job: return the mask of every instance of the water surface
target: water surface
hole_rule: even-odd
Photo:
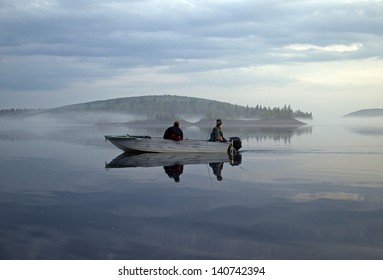
[[[326,124],[312,124],[296,129],[252,129],[246,128],[224,129],[225,136],[241,136],[244,144],[239,162],[205,160],[181,166],[166,165],[158,158],[158,165],[129,167],[107,165],[122,153],[110,143],[104,142],[104,134],[128,134],[162,136],[164,127],[138,128],[71,124],[67,123],[18,125],[0,122],[0,259],[383,259],[383,129],[380,121],[373,124],[368,120],[356,124],[341,122]],[[208,132],[203,129],[190,127],[184,129],[185,137],[206,139]]]

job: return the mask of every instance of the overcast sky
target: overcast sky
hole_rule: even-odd
[[[311,112],[315,115],[340,115],[363,108],[383,107],[383,1],[305,0],[165,0],[0,0],[0,109],[11,108],[46,108],[97,100],[131,96],[167,94],[200,97],[244,105],[255,106],[259,104],[272,107],[290,104],[292,108]]]

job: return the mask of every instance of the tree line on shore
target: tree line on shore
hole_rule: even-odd
[[[182,119],[182,116],[189,115],[197,115],[202,118],[211,119],[217,118],[232,119],[260,119],[271,118],[275,119],[280,118],[313,118],[312,113],[304,112],[298,110],[294,111],[288,104],[281,107],[276,107],[272,108],[259,105],[253,107],[234,104],[199,98],[167,95],[161,96],[150,96],[130,97],[97,101],[71,105],[50,109],[36,109],[32,110],[26,109],[8,109],[0,110],[0,116],[21,115],[31,115],[41,113],[48,113],[57,114],[61,113],[90,112],[109,112],[143,116],[147,120],[167,120]]]

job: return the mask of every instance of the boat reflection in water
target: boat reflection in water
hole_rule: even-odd
[[[223,168],[224,163],[228,163],[233,166],[238,166],[242,160],[242,156],[239,152],[236,156],[230,156],[226,154],[182,154],[160,153],[123,153],[114,159],[109,163],[106,164],[105,168],[121,168],[144,167],[154,167],[163,166],[165,173],[176,182],[180,182],[180,177],[183,172],[184,165],[201,164],[209,164],[218,180],[221,181],[222,177],[221,173]]]

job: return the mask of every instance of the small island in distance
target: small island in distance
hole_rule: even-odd
[[[371,109],[364,109],[353,112],[345,115],[344,117],[382,117],[383,115],[383,108],[375,108]]]
[[[95,117],[93,121],[98,124],[111,125],[115,124],[136,125],[142,125],[164,123],[172,122],[177,119],[186,124],[201,126],[207,125],[211,125],[211,120],[218,118],[225,120],[227,125],[235,126],[239,123],[251,126],[256,125],[275,126],[281,125],[295,126],[304,125],[305,123],[295,119],[312,119],[312,113],[304,112],[297,110],[294,111],[289,105],[271,108],[260,105],[252,106],[245,106],[201,98],[171,95],[153,95],[148,96],[129,97],[96,101],[70,105],[48,109],[6,109],[0,110],[0,117],[24,117],[40,115],[42,114],[48,117],[69,117],[78,116],[91,113]],[[120,119],[111,121],[106,116],[119,113]]]

